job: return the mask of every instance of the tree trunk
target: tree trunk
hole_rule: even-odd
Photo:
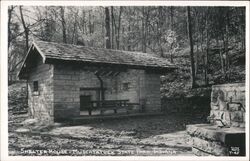
[[[131,46],[130,42],[131,44],[130,40],[130,36],[128,38],[128,43],[127,41],[128,47],[128,51],[131,51]],[[128,32],[130,35],[131,30],[131,23],[129,18],[128,27]]]
[[[224,65],[223,56],[222,51],[220,47],[219,40],[219,36],[217,36],[216,41],[217,45],[219,48],[219,54],[220,58],[221,70],[223,74],[225,74]]]
[[[141,48],[142,52],[146,53],[144,52],[146,52],[146,48],[145,45],[146,47],[145,34],[145,7],[142,7],[142,16],[143,14],[142,19],[142,29],[141,33],[142,37],[141,35],[142,42],[141,40],[142,44],[142,50]]]
[[[118,50],[120,47],[120,34],[121,20],[122,11],[123,9],[121,5],[119,13],[118,26],[117,31],[116,44]]]
[[[170,8],[170,19],[171,25],[170,23],[171,27],[170,25],[171,28],[171,31],[174,31],[174,20],[173,22],[174,10],[172,5]],[[171,44],[170,49],[170,62],[173,63],[173,44]]]
[[[193,45],[192,32],[192,28],[191,17],[190,12],[190,8],[188,5],[187,10],[187,27],[189,39],[190,45],[190,53],[191,69],[191,84],[192,88],[195,88],[196,87],[195,76],[195,68],[194,64],[193,49]]]
[[[160,53],[161,57],[164,57],[164,53],[163,46],[164,45],[166,44],[163,44],[162,40],[163,29],[164,21],[163,8],[164,7],[160,6],[158,8],[159,24],[159,30],[158,30],[159,32],[157,36],[158,36],[158,41],[160,49]]]
[[[242,9],[241,8],[241,13],[240,17],[241,27],[242,41],[242,50],[244,53],[245,49],[245,18],[244,20],[245,16],[245,8],[244,10]]]
[[[10,26],[12,17],[12,13],[14,9],[14,6],[10,6],[10,8],[8,10],[8,51],[10,46],[11,40],[11,30]]]
[[[170,28],[173,32],[174,28],[174,23],[173,19],[174,15],[174,9],[172,5],[170,8]]]
[[[111,48],[110,33],[110,19],[109,8],[107,7],[105,7],[105,21],[106,35],[106,48],[109,49]]]
[[[91,33],[93,34],[95,31],[95,20],[94,22],[95,18],[95,14],[92,14],[92,18],[91,27]]]
[[[114,12],[113,14],[114,10],[113,6],[111,6],[111,48],[114,49],[114,37],[116,36],[115,31],[116,30],[115,23]]]
[[[87,35],[86,29],[87,31],[86,26],[86,20],[85,19],[86,15],[84,10],[82,10],[82,18],[83,16],[82,22],[82,26],[83,34],[85,34],[86,33]]]
[[[230,22],[229,17],[229,10],[227,7],[226,14],[226,36],[225,34],[226,38],[225,50],[226,58],[226,67],[228,71],[230,67],[229,58],[229,20]]]
[[[79,37],[75,34],[77,33],[76,29],[77,31],[77,22],[78,24],[77,20],[77,16],[78,12],[74,14],[76,15],[75,16],[74,19],[75,17],[73,30],[72,37],[71,44],[74,44],[75,40],[74,42],[75,38]]]
[[[92,34],[91,19],[91,11],[89,9],[89,13],[88,17],[89,15],[88,22],[89,34]]]
[[[105,23],[104,18],[105,20],[105,15],[102,15],[102,19],[103,21],[101,23],[102,39],[103,37],[102,41],[102,45],[104,49],[106,45],[105,35],[106,36],[104,33],[105,33]]]
[[[199,47],[198,43],[199,39],[198,41],[199,37],[198,39],[199,28],[200,28],[198,19],[199,17],[197,10],[195,13],[195,17],[196,29],[195,29],[197,33],[196,35],[196,39],[195,43],[196,45],[195,60],[195,75],[197,78],[198,66],[198,59]]]
[[[61,16],[60,14],[61,18],[62,28],[63,38],[63,42],[66,43],[67,43],[66,28],[66,26],[64,14],[64,7],[61,6],[60,8],[60,12]]]
[[[203,39],[204,41],[203,30],[201,26],[200,33],[200,48],[202,55],[203,53]],[[201,16],[202,20],[204,16],[203,12],[202,11]],[[202,22],[202,21],[201,20],[201,22]]]
[[[198,44],[196,44],[196,48],[195,57],[195,75],[197,78],[198,66],[198,52],[199,52],[198,48]]]
[[[208,84],[208,59],[209,45],[209,41],[208,26],[208,16],[209,8],[207,8],[206,15],[206,24],[205,22],[206,30],[206,51],[204,59],[204,76],[205,86],[209,85]]]
[[[142,7],[142,16],[143,14],[142,23],[142,38],[141,36],[142,42],[141,40],[142,44],[142,52],[146,53],[147,39],[147,35],[148,21],[148,17],[149,15],[147,6],[146,8],[144,7]]]
[[[26,25],[23,14],[22,10],[22,6],[19,7],[21,19],[24,30],[25,36],[25,44],[26,48],[25,50],[27,53],[29,46],[29,30]]]
[[[94,21],[93,23],[94,19],[94,13],[93,15],[92,10],[89,10],[89,32],[91,36],[94,32]],[[94,41],[95,40],[91,39],[90,38],[89,45],[93,47],[94,45]]]

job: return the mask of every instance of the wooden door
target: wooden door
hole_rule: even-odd
[[[91,106],[91,96],[90,95],[86,95],[84,96],[80,96],[80,111],[84,111],[88,110]]]

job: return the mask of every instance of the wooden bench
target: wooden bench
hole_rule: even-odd
[[[120,109],[126,109],[128,113],[128,109],[131,107],[131,103],[130,105],[129,100],[106,100],[104,101],[91,101],[92,106],[89,110],[89,114],[91,115],[91,111],[93,110],[100,109],[102,115],[104,111],[109,110],[114,110],[114,113],[117,113],[117,110]]]

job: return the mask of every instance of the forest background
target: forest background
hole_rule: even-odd
[[[40,40],[79,45],[100,48],[106,48],[119,50],[136,51],[152,53],[164,58],[175,64],[178,68],[175,72],[161,77],[161,89],[162,97],[170,98],[175,97],[189,97],[206,95],[211,87],[211,85],[217,84],[241,82],[245,82],[245,7],[208,7],[204,6],[200,7],[158,6],[58,6],[9,6],[8,11],[8,62],[9,84],[16,81],[16,76],[24,59],[30,45],[33,40]]]

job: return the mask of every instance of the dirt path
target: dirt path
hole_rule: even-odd
[[[49,131],[35,134],[28,133],[24,134],[16,133],[15,130],[20,127],[19,123],[25,119],[25,117],[18,117],[14,116],[10,117],[9,140],[9,155],[44,155],[42,156],[50,155],[68,155],[72,156],[93,155],[101,156],[104,155],[111,155],[109,156],[117,155],[121,156],[128,155],[148,155],[146,156],[155,155],[165,155],[169,156],[174,155],[179,155],[183,156],[192,155],[191,148],[188,143],[188,137],[185,132],[185,124],[200,123],[200,119],[196,119],[192,116],[175,116],[167,115],[163,116],[145,117],[115,120],[109,120],[101,122],[95,122],[79,126],[64,126],[55,128]]]

